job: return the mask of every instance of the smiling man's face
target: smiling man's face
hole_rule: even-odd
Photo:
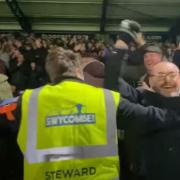
[[[178,67],[174,64],[170,62],[160,62],[154,66],[150,72],[150,76],[149,81],[150,85],[154,90],[162,95],[169,97],[173,96],[177,96],[179,95],[180,85],[180,75]]]
[[[154,64],[155,65],[161,61],[162,61],[162,55],[160,53],[154,52],[146,52],[144,55],[144,65],[148,72],[149,71],[153,68]]]

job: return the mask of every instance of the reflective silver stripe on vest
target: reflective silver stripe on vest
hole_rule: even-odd
[[[118,177],[114,179],[112,180],[120,180],[120,178]]]
[[[113,95],[111,93],[109,90],[104,90],[106,110],[107,122],[107,145],[89,146],[75,146],[56,148],[51,148],[38,150],[36,149],[37,141],[37,122],[38,120],[37,113],[38,95],[41,89],[40,87],[39,89],[35,89],[32,93],[29,101],[28,114],[28,125],[27,146],[25,156],[29,163],[36,163],[41,162],[56,161],[72,159],[79,158],[93,158],[111,156],[116,156],[118,155],[118,151],[116,139],[117,134],[116,133],[117,130],[116,125],[116,109]]]

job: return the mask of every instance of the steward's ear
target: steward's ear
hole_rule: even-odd
[[[84,75],[82,67],[78,67],[80,68],[75,68],[75,73],[77,77],[83,80],[84,80]]]

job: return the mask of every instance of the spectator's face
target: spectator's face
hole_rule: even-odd
[[[161,62],[159,63],[153,67],[151,73],[150,71],[150,76],[149,81],[150,85],[154,90],[162,95],[169,97],[174,96],[179,96],[180,80],[180,76],[178,67],[172,63],[168,62]]]
[[[22,42],[18,40],[16,40],[15,39],[14,44],[17,48],[20,48],[22,46]]]
[[[146,52],[144,55],[144,64],[145,68],[149,71],[151,70],[153,66],[160,62],[162,58],[162,55],[158,53],[154,52]]]
[[[41,39],[36,39],[35,42],[35,44],[37,48],[41,48],[42,46],[42,44]]]
[[[19,51],[15,48],[13,48],[11,52],[11,56],[14,58],[16,58],[18,55]]]

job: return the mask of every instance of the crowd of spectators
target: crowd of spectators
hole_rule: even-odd
[[[43,85],[48,82],[48,78],[45,71],[44,66],[46,57],[48,53],[48,50],[57,46],[63,47],[65,49],[70,49],[75,52],[79,53],[84,57],[92,57],[99,60],[102,60],[104,50],[106,46],[105,46],[104,42],[93,37],[85,35],[54,35],[56,36],[51,35],[35,36],[34,34],[23,36],[15,36],[11,34],[0,34],[0,73],[8,74],[10,84],[12,85],[12,89],[15,95],[21,91],[27,88],[35,88]]]
[[[51,35],[45,34],[36,36],[38,35],[32,34],[26,35],[0,34],[0,73],[6,74],[9,78],[9,83],[11,84],[14,95],[18,95],[22,91],[28,88],[35,88],[45,84],[48,82],[48,78],[44,68],[45,60],[49,49],[59,46],[65,49],[70,49],[75,52],[80,53],[82,57],[91,57],[100,61],[104,63],[109,49],[111,48],[110,42],[106,42],[106,44],[104,40],[92,35],[57,35],[59,34]],[[169,60],[173,60],[174,53],[176,50],[176,45],[172,43],[166,42],[164,43],[159,43],[163,50]],[[130,49],[131,51],[135,51],[136,49],[135,45],[132,42]]]

